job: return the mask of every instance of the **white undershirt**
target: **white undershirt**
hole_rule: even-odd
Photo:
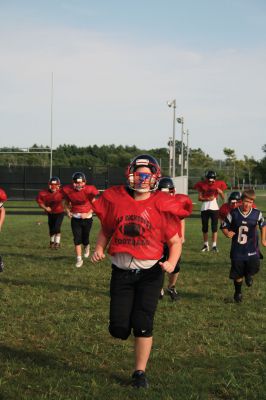
[[[113,264],[119,268],[125,270],[146,269],[148,269],[154,266],[158,261],[159,260],[144,260],[133,257],[131,254],[127,253],[116,253],[115,255],[111,256],[112,264]]]
[[[208,201],[204,201],[202,202],[201,211],[214,210],[219,210],[219,206],[218,205],[216,197],[215,199]]]

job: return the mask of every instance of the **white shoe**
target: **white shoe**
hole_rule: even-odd
[[[83,259],[79,260],[77,260],[76,264],[74,265],[78,268],[82,267],[83,263]]]
[[[88,258],[90,254],[90,245],[87,245],[84,250],[85,250],[84,255],[85,258]]]

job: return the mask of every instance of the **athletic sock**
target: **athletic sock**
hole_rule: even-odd
[[[59,243],[58,244],[60,243],[61,235],[59,234],[60,235],[55,235],[55,243]]]

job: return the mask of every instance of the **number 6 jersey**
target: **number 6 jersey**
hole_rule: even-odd
[[[257,225],[260,228],[266,226],[266,223],[262,215],[261,211],[256,208],[252,208],[247,214],[243,214],[240,208],[236,208],[231,211],[227,216],[221,225],[221,229],[227,229],[230,231],[236,232],[232,239],[231,249],[230,254],[230,258],[236,260],[247,260],[251,258],[259,258],[258,232]]]

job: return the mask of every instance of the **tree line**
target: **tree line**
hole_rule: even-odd
[[[190,148],[188,158],[187,155],[187,149],[185,145],[183,149],[184,159],[184,174],[186,174],[187,168],[187,157],[188,159],[189,176],[192,181],[204,176],[204,171],[208,169],[214,169],[217,173],[219,178],[224,180],[232,187],[240,187],[243,183],[251,185],[266,183],[266,144],[261,147],[264,157],[260,160],[256,160],[252,157],[244,156],[243,160],[237,159],[234,149],[226,148],[223,149],[225,160],[216,160],[199,148],[195,149]],[[148,153],[156,157],[160,163],[164,175],[169,175],[169,148],[142,149],[135,146],[115,146],[114,144],[101,146],[93,145],[83,147],[63,144],[54,149],[52,153],[54,166],[63,167],[75,167],[80,168],[95,167],[99,168],[104,167],[126,167],[130,159],[141,153]],[[35,144],[25,152],[16,147],[0,149],[0,165],[9,167],[24,166],[35,166],[48,167],[50,164],[50,147]],[[176,171],[176,176],[180,175],[180,165],[178,161],[181,150],[181,142],[176,140],[176,158],[177,162]]]

